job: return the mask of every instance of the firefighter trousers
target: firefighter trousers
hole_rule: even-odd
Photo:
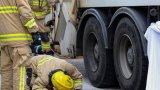
[[[1,51],[1,78],[2,76],[1,85],[1,90],[29,90],[27,85],[26,84],[26,68],[24,62],[26,62],[30,56],[31,54],[31,50],[29,46],[10,47],[8,46],[2,46]]]

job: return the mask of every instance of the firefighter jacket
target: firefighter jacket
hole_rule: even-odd
[[[76,89],[81,89],[82,87],[82,75],[73,65],[69,63],[64,60],[60,59],[47,55],[38,55],[40,56],[35,56],[30,59],[28,64],[29,64],[32,69],[32,75],[33,73],[31,83],[30,85],[32,86],[32,90],[36,90],[38,89],[43,90],[47,90],[46,88],[50,83],[49,74],[53,71],[57,69],[61,69],[66,71],[71,77],[74,81],[75,85],[74,85]]]
[[[55,0],[29,0],[29,3],[33,11],[33,15],[35,16],[36,20],[37,23],[40,29],[40,32],[50,32],[50,31],[49,27],[45,26],[44,23],[44,19],[46,15],[50,13],[52,9],[51,9],[53,4],[55,3]]]
[[[8,45],[13,47],[16,46],[24,45],[29,43],[32,39],[31,35],[28,33],[37,32],[38,30],[38,28],[34,18],[33,17],[31,9],[28,3],[28,0],[0,0],[0,32],[0,45]]]

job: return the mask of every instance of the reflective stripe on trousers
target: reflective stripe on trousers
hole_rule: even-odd
[[[0,6],[0,14],[13,13],[18,13],[17,6]]]
[[[0,37],[0,42],[14,41],[19,41],[32,40],[32,36],[29,34],[18,33],[16,34],[1,34]]]
[[[50,49],[50,42],[42,42],[42,49]]]
[[[25,86],[26,73],[26,68],[24,66],[20,66],[20,79],[19,90],[24,90]]]

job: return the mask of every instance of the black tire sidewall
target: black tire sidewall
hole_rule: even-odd
[[[141,41],[140,42],[138,31],[135,25],[131,19],[127,18],[122,18],[124,19],[121,19],[118,25],[115,33],[114,42],[114,64],[117,78],[121,87],[123,88],[121,89],[128,90],[138,90],[138,88],[141,82],[142,68],[142,54],[143,56],[142,52]],[[118,44],[120,44],[122,35],[124,35],[124,34],[128,35],[130,38],[132,42],[134,53],[135,67],[133,69],[133,74],[131,78],[129,79],[124,78],[124,76],[123,76],[120,68],[119,59],[119,54],[118,54],[120,49],[120,45]]]
[[[92,17],[87,21],[87,22],[84,33],[83,42],[83,49],[84,59],[86,71],[89,79],[94,86],[99,87],[100,84],[102,83],[105,76],[106,70],[106,52],[104,44],[104,39],[103,41],[102,34],[101,29],[102,29],[100,24],[96,18]],[[96,72],[92,72],[90,68],[91,67],[90,62],[91,57],[87,54],[91,52],[88,52],[89,43],[88,43],[90,38],[88,37],[90,33],[94,33],[97,39],[98,44],[98,48],[100,52],[99,66],[97,71]]]

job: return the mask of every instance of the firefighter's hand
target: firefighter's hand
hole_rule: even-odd
[[[52,24],[54,27],[55,20],[51,20],[47,22],[45,26],[49,26],[49,28]]]
[[[41,39],[43,42],[49,42],[49,37],[48,33],[40,33]]]
[[[40,37],[38,32],[33,33],[31,34],[31,36],[32,34],[33,44],[37,44],[36,43],[39,39]]]
[[[48,85],[47,88],[49,90],[54,90],[53,87]]]

